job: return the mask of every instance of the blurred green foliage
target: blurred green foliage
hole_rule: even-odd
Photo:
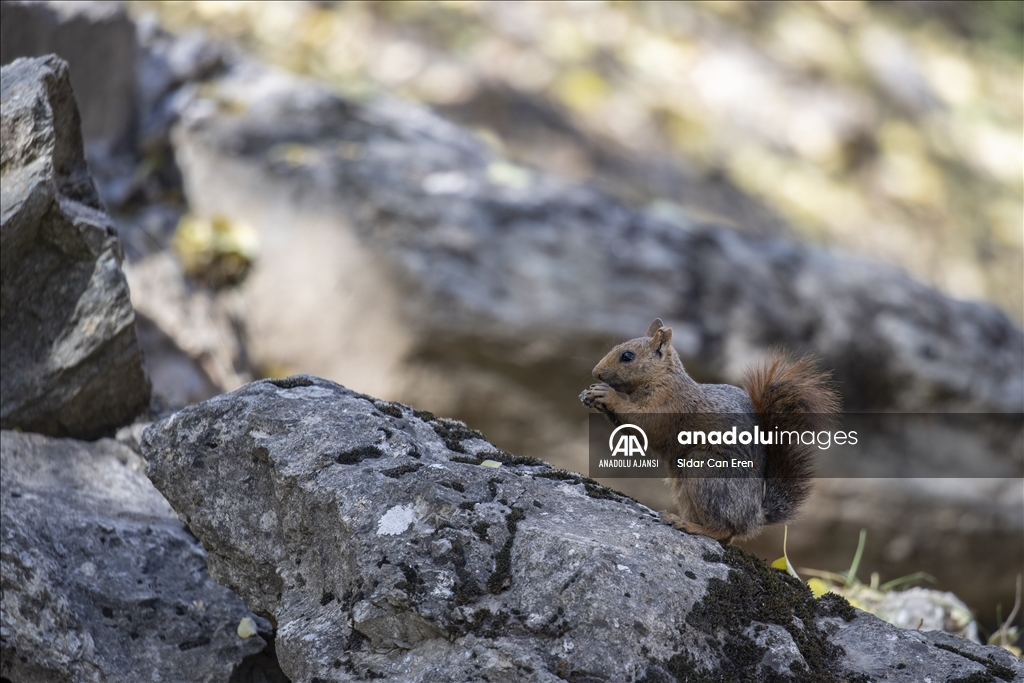
[[[993,301],[1019,321],[1024,319],[1024,2],[865,2],[846,0],[840,2],[548,3],[472,2],[138,2],[135,12],[155,10],[167,27],[178,32],[198,27],[240,45],[268,61],[327,82],[352,98],[388,91],[444,108],[462,106],[497,85],[553,108],[586,137],[639,159],[677,160],[711,178],[724,177],[788,219],[801,237],[899,265],[957,297]],[[580,179],[594,174],[593,164],[570,148],[519,149],[483,118],[473,123],[511,159]]]

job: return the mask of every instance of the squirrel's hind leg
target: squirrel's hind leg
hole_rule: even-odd
[[[691,522],[685,521],[678,514],[667,512],[661,512],[660,517],[662,522],[691,535],[703,535],[718,541],[724,546],[729,545],[733,539],[735,534],[730,530],[726,529],[718,530],[713,529]]]

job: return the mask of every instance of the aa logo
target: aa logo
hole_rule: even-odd
[[[644,457],[648,446],[648,440],[646,434],[640,427],[630,424],[623,424],[614,429],[609,439],[609,447],[612,456],[623,456],[628,457],[639,456]],[[638,436],[642,439],[642,446]]]

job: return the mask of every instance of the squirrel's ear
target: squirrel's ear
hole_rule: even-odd
[[[660,353],[663,348],[664,347],[670,344],[672,336],[672,328],[661,327],[651,335],[651,348]]]
[[[656,318],[651,324],[648,329],[644,336],[653,337],[656,331],[664,327],[664,323],[660,318]]]

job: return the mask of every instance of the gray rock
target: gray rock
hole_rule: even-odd
[[[132,683],[142,680],[226,682],[235,670],[247,669],[250,659],[259,657],[266,643],[259,635],[243,640],[235,633],[241,618],[252,618],[263,633],[270,633],[270,624],[249,612],[238,596],[210,579],[201,547],[145,476],[141,457],[108,438],[92,443],[4,431],[0,435],[0,468],[3,480],[2,505],[4,523],[0,545],[3,590],[0,605],[0,676],[18,682]]]
[[[760,676],[767,676],[773,674],[780,676],[792,675],[795,667],[802,667],[806,668],[807,664],[793,638],[785,628],[776,624],[765,624],[758,622],[753,622],[743,631],[743,635],[765,651],[755,672]]]
[[[181,411],[145,430],[142,443],[150,477],[207,547],[211,575],[237,590],[255,611],[271,615],[277,624],[277,650],[283,671],[294,680],[347,681],[370,677],[388,681],[690,680],[699,675],[734,681],[762,680],[767,671],[797,680],[840,681],[862,673],[910,669],[919,680],[942,680],[1001,667],[1015,676],[1024,670],[1006,651],[900,630],[856,611],[836,595],[815,600],[805,586],[736,548],[724,550],[710,539],[685,535],[659,522],[652,510],[585,479],[500,451],[460,423],[377,400],[308,375],[263,381]],[[482,465],[484,459],[503,463],[498,469]]]
[[[150,390],[137,340],[127,285],[120,269],[120,248],[112,223],[100,204],[83,155],[78,113],[73,97],[66,62],[55,56],[19,60],[2,68],[2,199],[0,277],[0,327],[4,339],[0,359],[0,426],[55,435],[94,438],[112,432],[148,406]]]
[[[877,683],[893,682],[948,681],[1020,681],[1024,675],[1024,665],[1009,652],[1001,648],[982,646],[967,640],[939,631],[921,631],[896,628],[871,615],[860,613],[859,618],[847,623],[835,618],[819,619],[818,626],[830,631],[832,642],[844,650],[840,665],[849,673],[858,673]]]
[[[7,64],[19,57],[37,57],[55,53],[70,64],[71,80],[81,116],[82,132],[91,163],[135,148],[137,81],[136,77],[137,47],[135,24],[119,2],[4,2],[0,5],[0,63]]]

